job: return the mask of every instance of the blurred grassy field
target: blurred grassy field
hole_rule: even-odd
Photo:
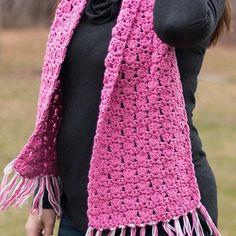
[[[219,45],[215,48],[212,48],[207,51],[199,77],[198,88],[196,95],[196,106],[193,119],[201,137],[204,149],[216,177],[218,188],[219,216],[219,226],[223,236],[234,236],[236,228],[236,166],[235,162],[236,148],[236,118],[236,47],[227,49]],[[2,171],[5,165],[16,156],[33,130],[35,119],[36,108],[42,63],[48,33],[47,29],[38,29],[18,30],[6,30],[1,32],[0,45],[0,123],[1,130],[0,137],[0,175],[2,178]],[[9,236],[20,236],[25,235],[24,230],[29,204],[20,209],[11,209],[6,212],[0,212],[0,235]],[[55,232],[57,232],[59,221],[57,221]]]

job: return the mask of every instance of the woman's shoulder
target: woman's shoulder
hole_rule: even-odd
[[[156,0],[154,8],[154,29],[157,34],[162,41],[172,46],[180,48],[190,48],[199,45],[207,45],[211,36],[214,31],[216,27],[218,22],[223,14],[225,4],[225,0],[179,0],[181,1],[171,0],[166,1],[164,0]]]

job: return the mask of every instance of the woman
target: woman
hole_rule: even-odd
[[[103,77],[105,68],[103,64],[111,36],[112,28],[115,26],[122,2],[121,0],[88,0],[82,17],[74,32],[67,50],[66,56],[60,71],[63,99],[62,98],[63,116],[57,140],[57,151],[59,172],[62,179],[63,191],[61,198],[62,216],[60,223],[59,236],[78,236],[86,234],[87,224],[87,190],[89,165],[92,152],[93,139],[96,129],[96,123],[98,116]],[[201,195],[202,202],[206,207],[215,225],[217,225],[217,196],[215,179],[204,152],[200,138],[192,120],[192,113],[195,106],[195,93],[197,86],[197,75],[199,74],[205,52],[208,46],[215,45],[224,28],[230,29],[230,9],[228,0],[207,0],[195,1],[184,0],[180,1],[172,0],[167,1],[159,0],[154,2],[153,23],[155,32],[162,42],[175,47],[178,65],[180,72],[186,111],[190,133],[192,152],[192,158]],[[42,218],[39,221],[37,213],[30,213],[26,226],[27,236],[37,236],[42,234],[47,236],[52,235],[56,217],[56,213],[48,198],[47,190],[44,195]],[[159,223],[158,228],[158,235],[174,235]],[[201,224],[205,235],[210,235],[210,229],[204,220],[200,215]],[[147,224],[146,233],[142,230],[141,235],[153,235],[151,227]],[[110,232],[104,229],[101,235],[106,235]],[[117,230],[115,235],[121,235],[122,232]],[[128,227],[126,233],[122,235],[130,235]],[[181,227],[186,223],[181,221]],[[37,197],[38,190],[34,193]],[[191,235],[196,235],[193,231]]]
[[[92,138],[94,134],[99,101],[103,71],[102,60],[105,56],[109,40],[109,35],[118,13],[121,1],[101,1],[89,0],[85,13],[72,38],[62,70],[64,101],[64,120],[58,140],[59,166],[67,189],[63,193],[62,204],[64,213],[60,223],[59,236],[85,235],[87,222],[86,217],[86,203],[87,195],[86,191],[88,168]],[[191,130],[191,138],[193,149],[193,160],[203,200],[216,224],[217,222],[217,211],[216,188],[214,176],[207,161],[205,152],[201,149],[201,142],[196,129],[192,123],[191,114],[195,105],[194,93],[197,85],[197,75],[200,69],[206,47],[215,42],[224,24],[228,25],[228,1],[223,9],[224,1],[174,1],[159,1],[155,2],[154,17],[154,23],[156,32],[162,40],[176,47],[177,56],[182,80],[189,123]],[[45,235],[52,235],[55,216],[55,212],[51,210],[45,214],[45,220],[39,221],[31,214],[28,221],[34,221],[30,227],[41,229],[41,224],[45,224]],[[45,208],[52,208],[46,197],[45,202]],[[87,54],[88,51],[95,51],[92,56]],[[218,28],[212,38],[212,33],[215,27]],[[76,187],[70,188],[76,183]],[[78,60],[83,57],[83,61]],[[164,231],[160,229],[164,236]],[[201,19],[202,15],[206,17]],[[69,102],[73,100],[73,104]]]

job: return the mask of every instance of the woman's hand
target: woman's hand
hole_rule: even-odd
[[[25,225],[26,235],[29,236],[52,236],[53,234],[56,218],[56,214],[54,210],[55,209],[43,209],[41,218],[40,220],[37,211],[33,211],[32,213],[29,213],[28,219]]]

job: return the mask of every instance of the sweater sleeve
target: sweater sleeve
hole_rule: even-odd
[[[155,0],[154,11],[153,19],[154,29],[160,39],[165,43],[175,47],[184,48],[193,47],[205,42],[205,40],[209,39],[211,35],[216,27],[219,20],[223,13],[224,9],[225,0]]]

